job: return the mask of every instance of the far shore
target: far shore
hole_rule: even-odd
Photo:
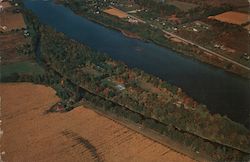
[[[154,40],[148,40],[141,37],[134,33],[124,30],[120,28],[115,27],[111,25],[106,24],[95,19],[91,17],[85,15],[81,13],[76,13],[76,14],[85,18],[93,22],[103,26],[107,28],[115,30],[122,33],[124,36],[133,39],[135,39],[146,42],[151,42],[157,45],[168,49],[178,53],[179,54],[185,57],[189,57],[189,58],[197,60],[201,62],[201,63],[205,63],[210,65],[224,70],[224,71],[232,73],[241,77],[248,80],[250,79],[250,72],[240,68],[241,67],[235,66],[232,67],[234,68],[228,69],[227,66],[228,62],[227,61],[223,61],[218,58],[215,56],[213,56],[209,58],[207,58],[207,54],[204,52],[203,56],[198,53],[191,53],[183,50],[174,46],[171,46],[167,44],[163,44],[158,42]],[[61,4],[60,1],[61,0],[55,0],[57,4]],[[176,42],[174,43],[178,44],[178,42]]]

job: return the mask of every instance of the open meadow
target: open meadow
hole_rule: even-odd
[[[0,79],[3,78],[8,77],[15,73],[22,74],[34,74],[38,75],[44,73],[44,71],[36,62],[32,61],[21,61],[23,62],[18,62],[6,65],[1,65],[0,74],[1,72]]]
[[[188,2],[199,4],[205,4],[213,6],[221,6],[225,5],[225,4],[234,6],[235,7],[245,7],[249,6],[249,4],[248,0],[202,0],[204,1],[198,0],[179,0],[185,2],[186,2],[190,3]]]
[[[14,32],[4,33],[0,34],[0,46],[1,60],[1,64],[7,64],[15,62],[22,61],[26,59],[27,59],[27,57],[18,55],[17,48],[19,48],[26,44],[28,44],[30,43],[30,39],[25,37],[23,34],[24,33],[20,31],[18,32]]]
[[[171,5],[172,5],[178,8],[182,11],[186,12],[197,7],[198,7],[198,5],[193,3],[187,2],[183,2],[175,0],[169,0],[171,1],[167,1],[166,4]]]

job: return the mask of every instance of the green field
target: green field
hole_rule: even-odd
[[[25,74],[40,74],[44,73],[44,71],[37,63],[29,61],[22,61],[24,62],[19,62],[11,64],[5,65],[1,65],[0,70],[0,78],[4,78],[10,76],[14,73]]]
[[[167,1],[166,4],[171,5],[173,5],[183,11],[186,12],[199,6],[197,5],[192,3],[184,2],[173,0],[169,1]]]

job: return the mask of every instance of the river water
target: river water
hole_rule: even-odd
[[[250,119],[250,81],[246,80],[217,68],[183,56],[182,55],[165,48],[156,45],[152,43],[148,43],[138,40],[125,37],[119,32],[99,25],[75,14],[69,9],[61,5],[56,4],[50,1],[34,0],[24,0],[24,3],[27,8],[32,10],[42,23],[46,24],[54,28],[56,31],[65,33],[67,36],[85,44],[98,51],[106,53],[114,59],[122,61],[131,67],[136,67],[161,78],[172,84],[182,88],[185,92],[199,102],[205,104],[212,113],[218,113],[222,115],[226,115],[233,120],[241,123],[249,127]]]

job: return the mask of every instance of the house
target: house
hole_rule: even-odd
[[[24,36],[26,37],[30,36],[30,32],[29,34],[28,30],[24,30]]]
[[[245,60],[249,60],[250,58],[250,57],[246,52],[245,54],[244,52],[243,57]]]
[[[117,90],[118,89],[120,91],[124,90],[125,89],[126,89],[124,85],[120,84],[119,84],[115,86]]]
[[[194,33],[195,32],[197,32],[199,31],[195,28],[193,28]]]
[[[128,22],[137,24],[138,22],[139,21],[131,18],[129,18]]]

